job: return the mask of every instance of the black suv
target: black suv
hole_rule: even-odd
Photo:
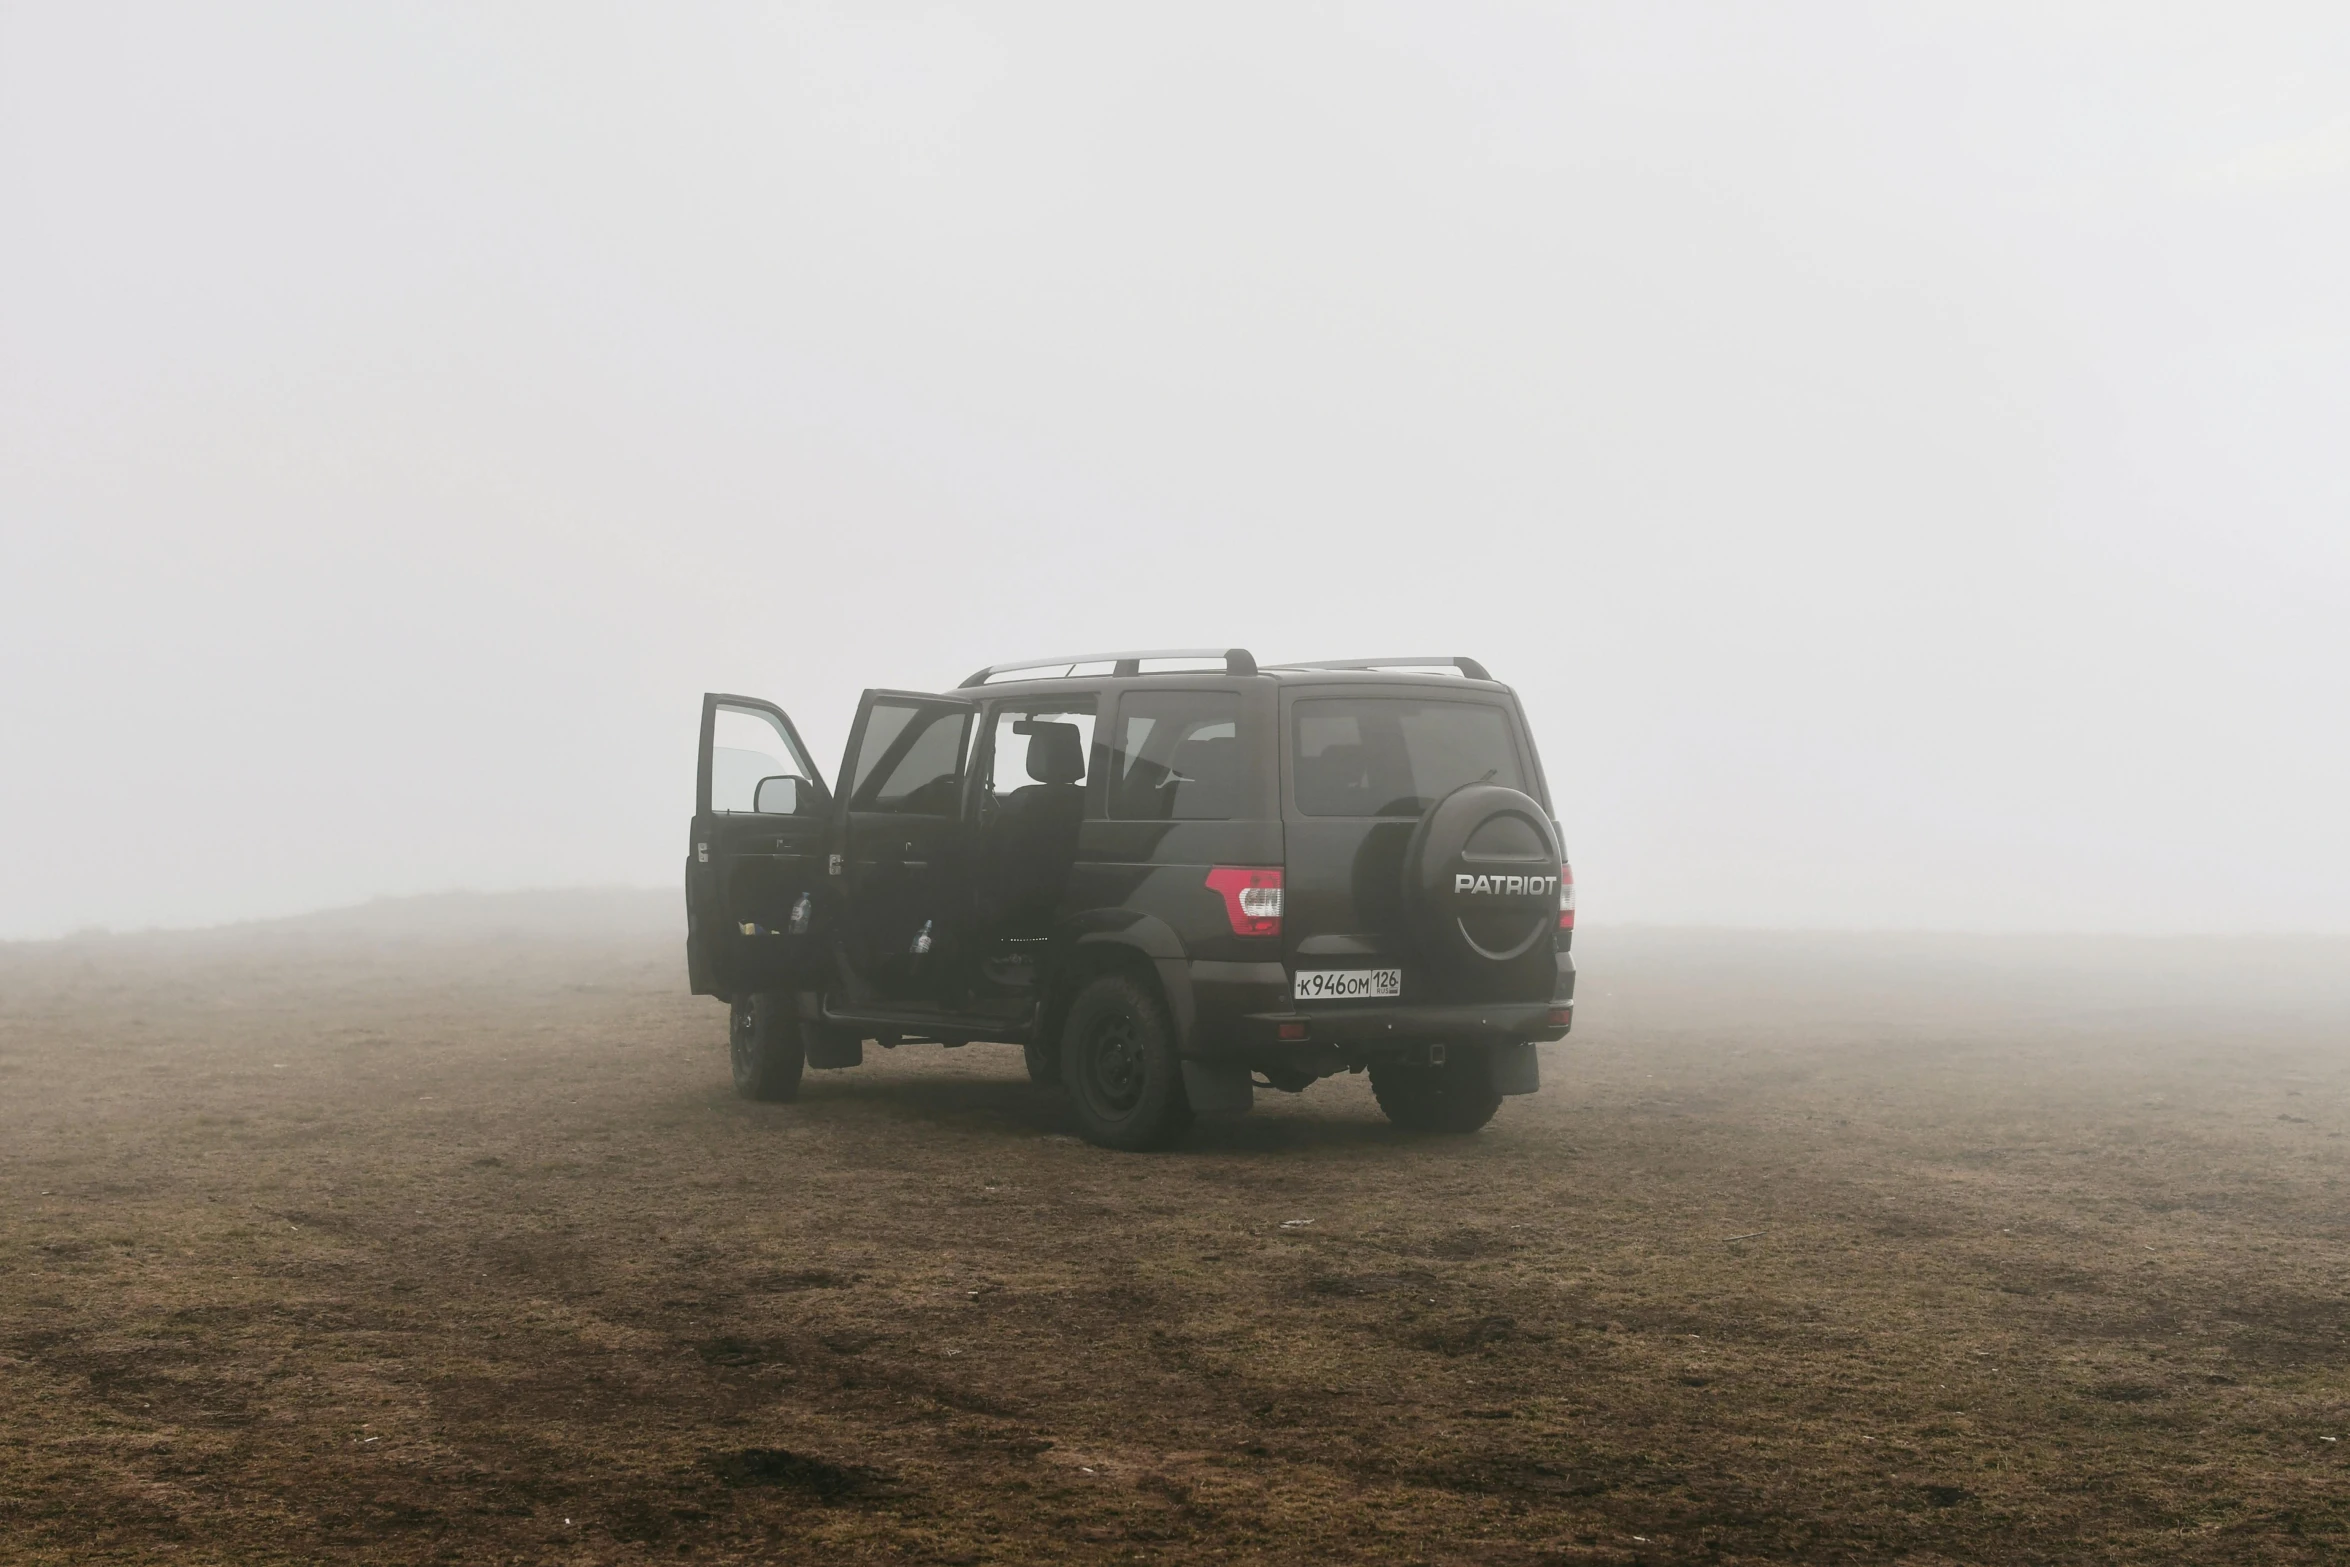
[[[1565,1036],[1572,1021],[1573,884],[1538,758],[1517,697],[1471,658],[1362,660],[1264,667],[1239,649],[1095,655],[985,668],[950,693],[865,692],[835,786],[823,783],[785,712],[763,700],[706,695],[686,881],[691,989],[730,1001],[734,1084],[752,1099],[794,1098],[804,1069],[857,1066],[865,1045],[1020,1043],[1035,1081],[1065,1085],[1086,1137],[1125,1150],[1164,1146],[1199,1115],[1244,1113],[1258,1085],[1295,1093],[1322,1076],[1365,1069],[1384,1113],[1405,1128],[1470,1133],[1490,1119],[1503,1096],[1538,1088],[1537,1042]]]

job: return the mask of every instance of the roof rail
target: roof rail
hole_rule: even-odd
[[[1393,668],[1446,667],[1457,669],[1466,678],[1489,681],[1494,678],[1480,661],[1466,656],[1396,656],[1353,660],[1316,660],[1270,666],[1274,668],[1302,670],[1376,670]]]
[[[1036,678],[1063,678],[1077,665],[1111,663],[1113,676],[1129,676],[1141,674],[1140,664],[1146,660],[1222,660],[1229,675],[1255,675],[1259,668],[1251,652],[1243,648],[1209,649],[1192,648],[1093,653],[990,665],[961,681],[959,689],[982,686],[1004,674],[1033,670],[1060,670],[1060,676],[1041,675]]]

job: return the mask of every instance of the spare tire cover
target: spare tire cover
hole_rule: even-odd
[[[1471,784],[1436,801],[1423,816],[1406,851],[1403,870],[1405,904],[1422,950],[1456,968],[1488,971],[1523,957],[1552,935],[1558,920],[1562,856],[1546,809],[1522,791],[1495,784]]]

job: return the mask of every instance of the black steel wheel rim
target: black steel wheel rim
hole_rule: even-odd
[[[1116,1114],[1131,1111],[1141,1100],[1147,1078],[1142,1046],[1133,1018],[1114,1014],[1095,1023],[1085,1036],[1083,1057],[1089,1096],[1099,1108]]]
[[[754,1064],[753,1048],[756,1035],[755,1016],[751,1008],[737,1004],[732,1013],[730,1035],[730,1054],[732,1066],[737,1079],[748,1078]]]

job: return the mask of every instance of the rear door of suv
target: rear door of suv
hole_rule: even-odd
[[[1548,997],[1548,976],[1530,972],[1548,958],[1529,955],[1507,973],[1464,966],[1423,928],[1429,919],[1407,895],[1406,861],[1424,815],[1439,801],[1472,785],[1499,785],[1530,798],[1541,822],[1549,822],[1544,786],[1518,711],[1506,691],[1427,681],[1291,685],[1282,692],[1281,719],[1287,886],[1284,942],[1298,1004],[1309,1009],[1378,1001],[1414,1003]],[[1512,868],[1529,879],[1549,849],[1537,835],[1529,864]],[[1558,864],[1547,867],[1554,898]],[[1555,823],[1548,825],[1547,842],[1556,845]]]
[[[864,692],[843,762],[832,844],[834,926],[848,971],[850,1007],[939,1013],[953,1001],[960,956],[953,949],[967,895],[960,828],[978,704],[970,699],[885,690]]]

